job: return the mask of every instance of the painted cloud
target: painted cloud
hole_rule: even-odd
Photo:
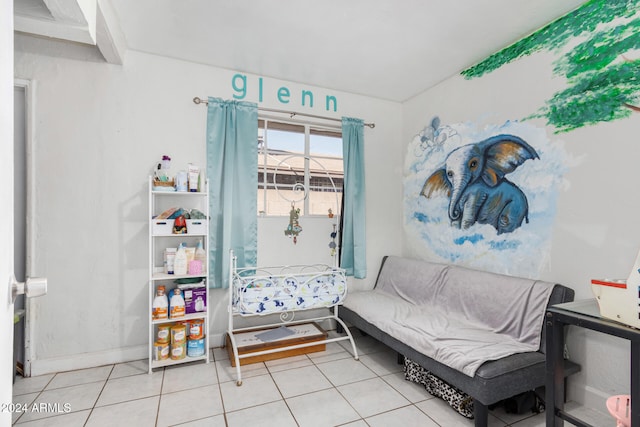
[[[538,277],[546,263],[550,247],[552,230],[555,217],[557,196],[564,183],[563,176],[568,167],[569,160],[561,142],[549,140],[544,129],[535,127],[530,124],[510,121],[501,125],[481,126],[471,123],[444,125],[436,117],[416,135],[408,146],[405,162],[404,195],[404,216],[405,230],[411,250],[420,257],[458,263],[489,271],[528,277]],[[510,232],[502,233],[493,225],[475,222],[467,227],[452,224],[449,213],[449,197],[426,197],[422,194],[426,180],[444,166],[447,156],[453,151],[463,146],[487,140],[498,135],[512,135],[524,141],[534,148],[539,157],[533,161],[524,162],[508,174],[508,179],[523,192],[528,200],[528,221]]]

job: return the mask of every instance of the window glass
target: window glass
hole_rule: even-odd
[[[333,214],[339,213],[341,199],[343,174],[342,151],[342,141],[340,132],[315,129],[308,125],[289,124],[267,120],[260,120],[258,138],[258,214],[267,215],[289,215],[293,204],[300,209],[300,215],[327,215],[330,208]]]
[[[327,215],[330,208],[333,214],[338,214],[341,202],[343,181],[342,136],[316,134],[312,132],[310,136],[310,159],[309,163],[310,183],[310,190],[308,194],[309,202],[309,213],[313,215]]]

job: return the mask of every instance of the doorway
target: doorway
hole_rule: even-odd
[[[14,88],[14,210],[14,272],[16,279],[20,282],[24,282],[26,278],[26,257],[27,237],[26,233],[27,207],[27,149],[27,117],[26,102],[27,86],[16,84]],[[23,294],[16,298],[14,309],[14,345],[13,349],[14,369],[20,374],[24,375],[25,345],[25,298]]]

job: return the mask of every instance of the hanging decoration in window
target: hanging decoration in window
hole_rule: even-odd
[[[333,230],[331,234],[330,233],[331,241],[329,244],[330,252],[331,256],[335,258],[337,250],[337,245],[336,241],[337,233],[336,229],[337,225],[333,223]],[[329,211],[331,211],[330,208]]]
[[[302,228],[299,223],[300,209],[295,207],[295,202],[291,201],[291,210],[289,214],[289,223],[287,227],[284,232],[285,235],[289,237],[293,237],[293,243],[297,245],[297,236],[302,232]]]
[[[290,206],[289,215],[289,220],[284,230],[284,235],[290,238],[295,245],[303,229],[300,223],[300,217],[303,212],[300,206],[304,207],[304,201],[308,199],[313,184],[310,180],[296,174],[291,165],[296,163],[297,159],[314,166],[314,177],[322,175],[329,181],[330,185],[329,189],[335,196],[335,206],[339,208],[338,191],[331,175],[325,166],[315,158],[311,156],[297,153],[293,153],[285,157],[281,158],[273,168],[273,174],[271,184],[280,198],[288,202]],[[331,235],[332,240],[329,245],[334,262],[337,263],[337,249],[338,245],[336,241],[337,233],[336,228],[336,224],[333,224],[334,231]],[[277,178],[279,174],[283,176],[291,176],[301,181],[291,184],[281,183]],[[327,210],[329,218],[334,218],[333,208]],[[307,170],[311,167],[306,166]]]

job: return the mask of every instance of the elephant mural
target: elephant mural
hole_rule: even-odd
[[[523,221],[528,222],[528,200],[518,186],[506,179],[505,175],[513,171],[527,160],[539,158],[538,153],[520,137],[505,134],[492,137],[477,143],[462,146],[450,152],[445,161],[445,166],[431,174],[424,184],[420,195],[430,198],[434,195],[446,193],[450,198],[448,214],[453,226],[466,229],[477,223],[493,225],[499,234],[511,232],[520,227]]]

